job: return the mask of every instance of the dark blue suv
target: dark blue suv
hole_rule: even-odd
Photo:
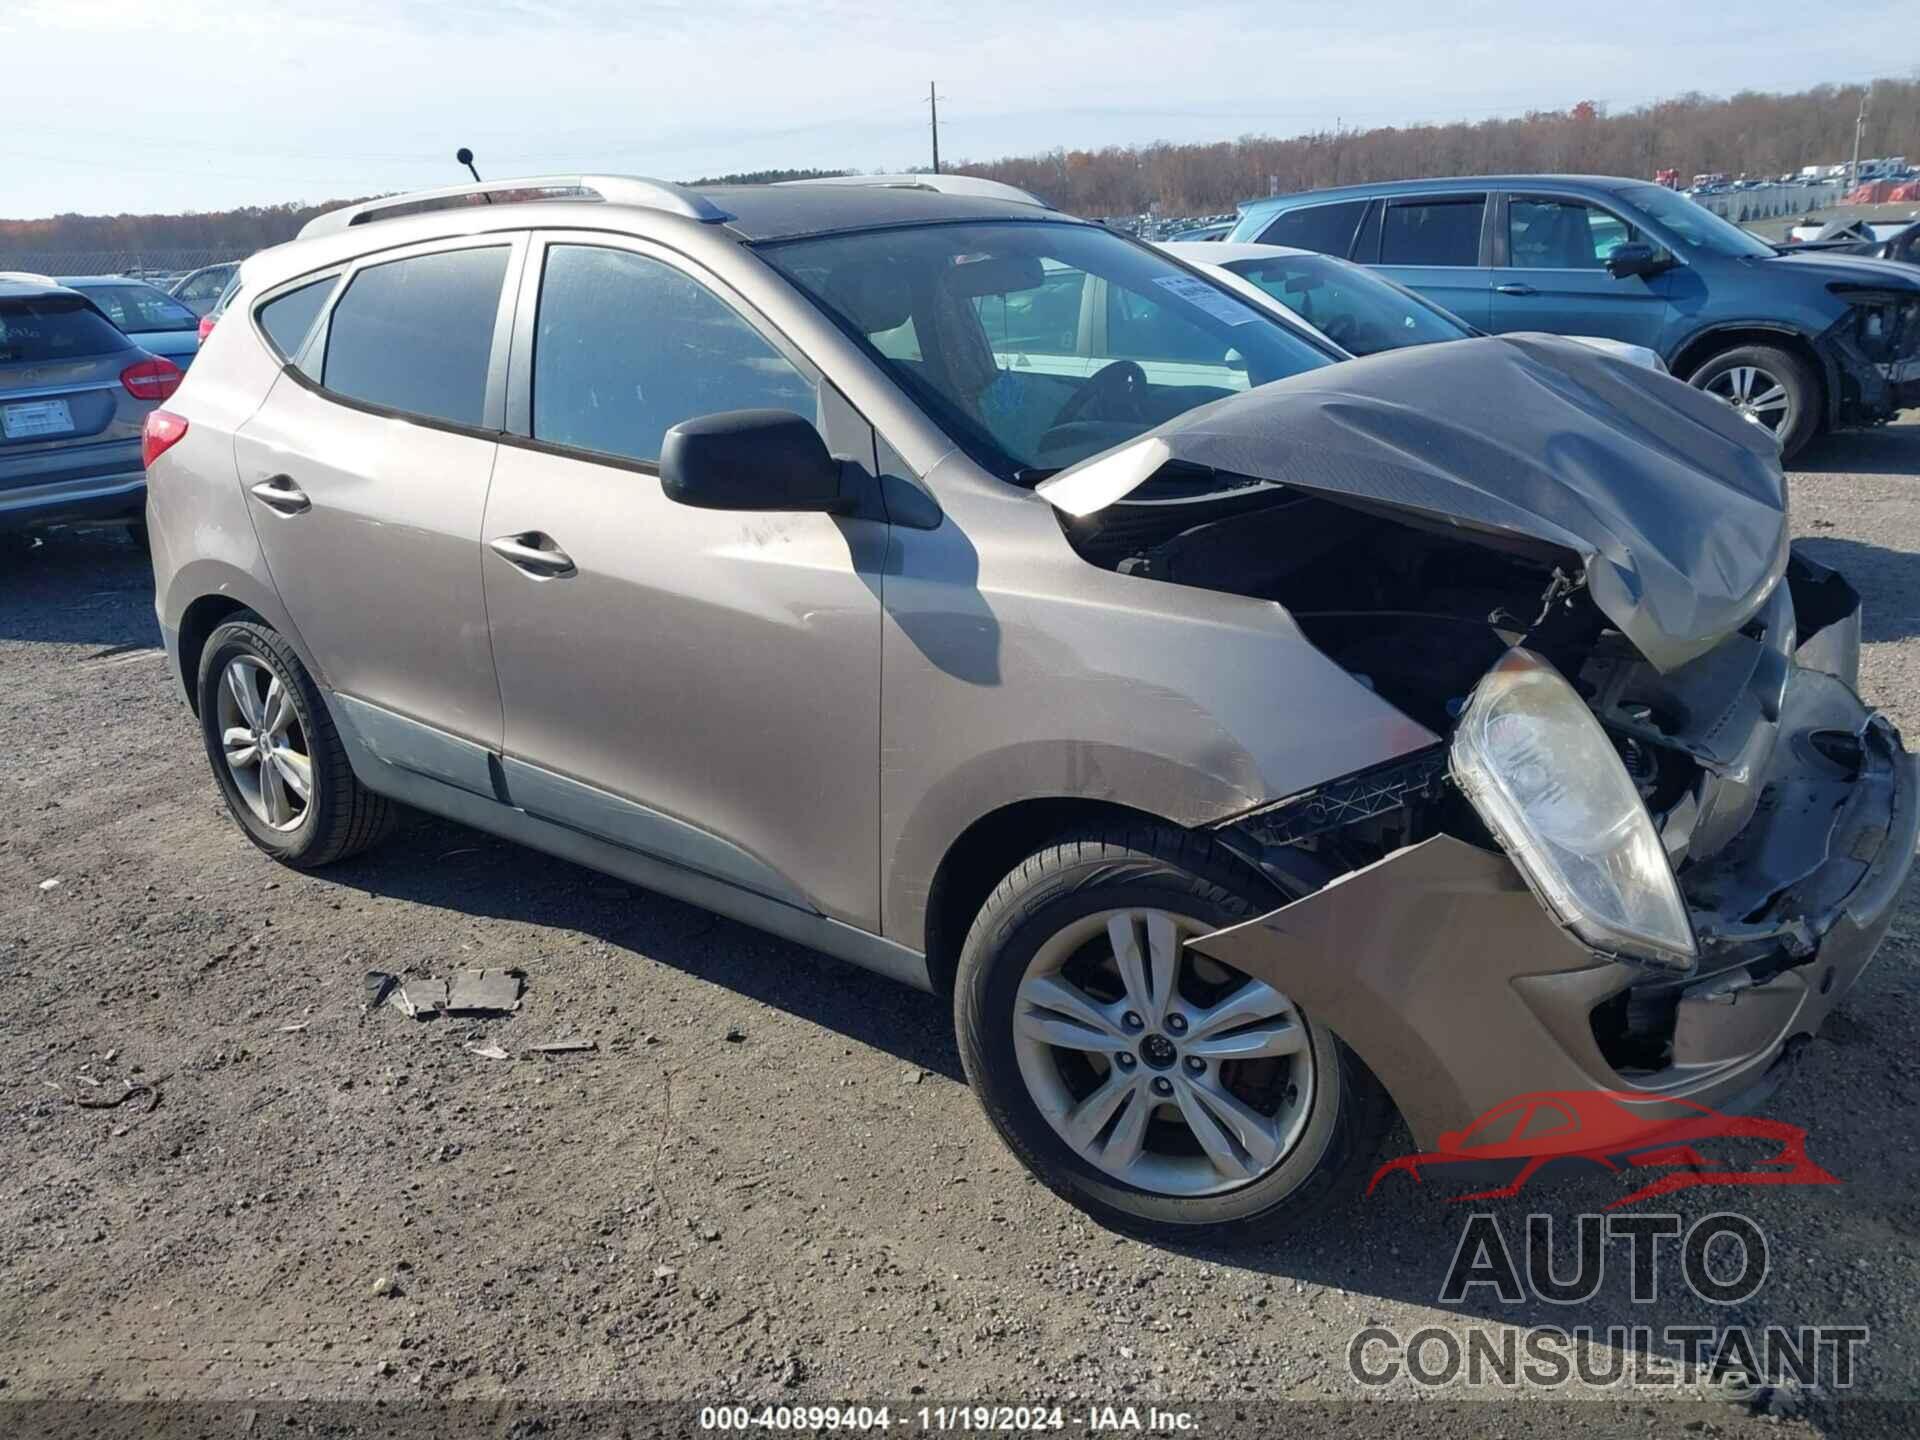
[[[1605,177],[1538,175],[1456,178],[1363,185],[1248,202],[1229,239],[1300,247],[1374,266],[1482,329],[1607,336],[1654,349],[1675,375],[1720,396],[1774,433],[1788,455],[1802,448],[1822,427],[1879,424],[1920,403],[1920,265],[1827,253],[1785,254],[1674,191],[1647,182]]]

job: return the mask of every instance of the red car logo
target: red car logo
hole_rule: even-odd
[[[1404,1170],[1420,1182],[1424,1168],[1462,1162],[1515,1163],[1519,1171],[1505,1186],[1453,1197],[1456,1202],[1514,1197],[1538,1170],[1551,1161],[1573,1158],[1596,1162],[1606,1168],[1664,1168],[1668,1172],[1604,1208],[1611,1209],[1702,1185],[1830,1185],[1841,1181],[1806,1156],[1804,1128],[1761,1117],[1724,1115],[1696,1102],[1640,1093],[1595,1090],[1532,1093],[1497,1104],[1464,1130],[1440,1134],[1437,1151],[1399,1157],[1378,1167],[1369,1185],[1368,1195],[1390,1174]],[[1744,1169],[1731,1168],[1701,1154],[1700,1144],[1719,1139],[1767,1140],[1778,1144],[1777,1153]]]

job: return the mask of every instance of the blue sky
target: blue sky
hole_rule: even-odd
[[[608,169],[672,177],[776,166],[899,168],[927,158],[926,85],[940,82],[943,158],[980,160],[1062,146],[1202,139],[1513,114],[1593,98],[1617,108],[1688,90],[1783,89],[1920,72],[1920,37],[1912,4],[1747,0],[1732,24],[1726,3],[1531,5],[1370,0],[1368,4],[1146,4],[1136,0],[954,0],[890,5],[828,0],[803,5],[747,0],[258,0],[0,0],[7,120],[0,128],[0,217],[209,209],[453,183],[458,145],[474,147],[485,176]]]

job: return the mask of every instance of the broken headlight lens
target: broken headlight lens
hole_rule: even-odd
[[[1652,821],[1614,746],[1584,701],[1551,665],[1531,651],[1513,648],[1478,684],[1456,728],[1451,747],[1452,769],[1463,790],[1551,911],[1590,946],[1675,969],[1690,969],[1696,950],[1688,913]]]

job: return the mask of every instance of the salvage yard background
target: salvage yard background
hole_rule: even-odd
[[[1680,1195],[1686,1216],[1732,1207],[1759,1218],[1774,1244],[1770,1280],[1731,1315],[1664,1293],[1650,1314],[1628,1303],[1622,1266],[1582,1312],[1434,1304],[1464,1214],[1399,1180],[1295,1242],[1235,1255],[1157,1249],[1103,1232],[1029,1181],[992,1135],[962,1083],[947,1006],[705,913],[446,823],[415,819],[383,850],[312,877],[273,867],[229,822],[159,650],[147,557],[106,531],[0,551],[0,1375],[5,1397],[373,1398],[556,1397],[1149,1401],[1353,1398],[1344,1350],[1362,1324],[1870,1324],[1865,1397],[1920,1397],[1916,971],[1920,922],[1910,895],[1883,953],[1767,1112],[1810,1129],[1810,1154],[1845,1181],[1839,1189]],[[1815,557],[1846,572],[1866,597],[1865,695],[1920,738],[1920,424],[1820,441],[1793,478],[1793,523]],[[367,970],[430,977],[480,967],[524,970],[526,994],[510,1018],[417,1020],[363,1006]],[[1901,1432],[1899,1415],[1829,1400],[1766,1424],[1718,1400],[1697,1424],[1724,1433]],[[1615,1394],[1595,1409],[1634,1434],[1678,1430],[1656,1399]],[[1567,1214],[1624,1193],[1605,1177],[1555,1190],[1551,1208]],[[580,1038],[595,1051],[529,1059],[529,1046]],[[1515,1235],[1540,1197],[1531,1192],[1498,1208]],[[81,1106],[125,1093],[128,1079],[158,1088],[114,1109]]]

